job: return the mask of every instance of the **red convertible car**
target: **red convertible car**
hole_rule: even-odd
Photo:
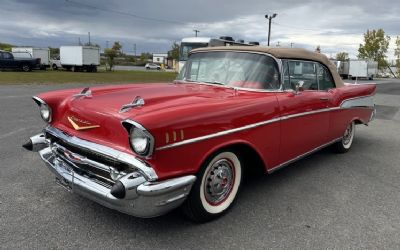
[[[197,221],[208,221],[221,215],[231,207],[237,195],[245,170],[261,167],[265,173],[270,173],[298,159],[329,145],[341,153],[348,151],[352,145],[357,124],[368,124],[374,117],[375,111],[373,99],[376,85],[343,84],[335,68],[324,55],[300,49],[266,48],[258,47],[219,47],[198,49],[193,51],[177,79],[171,83],[134,84],[54,91],[40,94],[33,98],[39,107],[41,116],[47,124],[42,133],[30,138],[24,147],[33,151],[38,151],[41,158],[54,174],[58,183],[67,189],[108,207],[137,217],[154,217],[165,213],[181,205],[188,216]]]

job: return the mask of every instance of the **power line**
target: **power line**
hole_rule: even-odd
[[[128,16],[139,19],[156,22],[170,23],[175,24],[186,24],[186,23],[174,20],[171,20],[154,18],[143,16],[138,15],[113,9],[107,9],[79,2],[77,2],[73,0],[65,0],[65,2],[70,3],[77,5],[79,5],[87,8],[99,10],[105,12],[109,12],[118,14]]]

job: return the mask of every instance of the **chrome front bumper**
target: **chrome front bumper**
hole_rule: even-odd
[[[192,186],[196,179],[195,175],[191,175],[160,181],[149,178],[145,173],[138,168],[132,172],[119,175],[112,187],[105,185],[97,179],[80,170],[76,160],[81,161],[86,160],[84,164],[93,165],[94,162],[86,158],[75,153],[69,152],[74,155],[70,158],[66,158],[57,151],[57,144],[52,142],[41,134],[31,138],[38,143],[32,148],[41,148],[39,152],[40,156],[47,166],[56,176],[56,182],[71,192],[76,193],[107,207],[134,216],[147,218],[162,215],[179,206],[183,203],[190,191]],[[115,195],[112,190],[116,188],[123,189],[123,196]],[[69,137],[64,139],[72,139],[75,143],[82,139]],[[58,129],[50,128],[52,132],[60,132]],[[44,132],[50,132],[47,127]],[[41,140],[36,140],[39,138],[44,138]],[[104,146],[98,145],[104,149]],[[120,155],[125,153],[120,152]],[[134,161],[133,164],[138,162]],[[81,145],[73,144],[77,146]]]

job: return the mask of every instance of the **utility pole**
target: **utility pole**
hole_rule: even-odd
[[[265,18],[269,20],[269,24],[268,35],[268,46],[270,46],[270,42],[271,30],[271,25],[272,19],[276,17],[278,15],[275,13],[271,15],[266,14],[268,15],[265,15]]]
[[[91,45],[90,32],[88,32],[89,46]]]
[[[192,30],[195,32],[195,37],[199,36],[196,34],[200,33],[200,31],[195,29],[196,30]]]
[[[134,45],[134,55],[136,58],[136,42]]]
[[[293,48],[294,43],[292,41],[290,44],[291,48]]]

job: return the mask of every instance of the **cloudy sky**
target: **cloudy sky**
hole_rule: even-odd
[[[91,31],[91,40],[104,48],[107,42],[120,41],[125,52],[132,54],[134,43],[137,47],[137,53],[146,52],[166,52],[171,46],[172,42],[194,35],[193,29],[201,30],[199,36],[216,37],[224,35],[248,41],[259,41],[266,45],[268,26],[264,14],[277,13],[277,17],[273,20],[271,42],[272,46],[280,45],[285,47],[290,46],[313,49],[320,44],[323,53],[334,55],[342,50],[350,53],[351,57],[356,57],[358,45],[363,41],[363,34],[367,29],[382,28],[392,37],[391,47],[387,56],[392,59],[395,36],[400,35],[400,2],[391,0],[338,0],[334,1],[314,0],[244,0],[222,0],[218,1],[208,0],[197,1],[179,0],[148,0],[144,1],[124,0],[117,1],[97,0],[0,0],[0,41],[17,45],[46,46],[54,47],[77,44],[80,38],[83,43],[88,41],[88,32]]]

